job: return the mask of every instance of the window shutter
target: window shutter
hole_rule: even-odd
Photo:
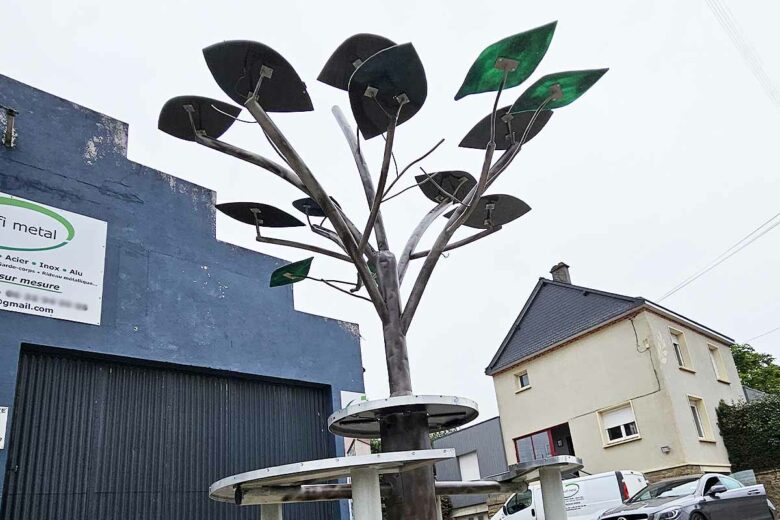
[[[602,413],[602,422],[605,429],[611,428],[632,422],[635,422],[635,418],[631,406],[629,405],[609,411]]]

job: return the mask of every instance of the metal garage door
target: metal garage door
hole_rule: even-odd
[[[1,518],[5,520],[177,520],[258,519],[259,509],[212,502],[207,497],[208,484],[227,475],[272,465],[333,456],[325,424],[331,403],[326,389],[189,371],[170,367],[133,365],[121,361],[80,357],[25,348],[20,362]],[[286,506],[285,518],[327,519],[339,517],[336,503]]]

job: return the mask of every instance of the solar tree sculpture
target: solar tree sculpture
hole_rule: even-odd
[[[159,129],[255,165],[298,188],[305,196],[291,204],[305,215],[306,223],[274,206],[255,202],[236,202],[216,205],[220,212],[254,227],[258,242],[301,249],[351,263],[357,273],[354,284],[309,276],[313,258],[285,265],[271,274],[270,285],[276,287],[312,279],[372,303],[381,321],[391,397],[358,410],[345,409],[331,416],[329,427],[335,433],[360,437],[379,436],[385,452],[430,449],[429,432],[465,423],[477,414],[469,400],[413,395],[405,338],[430,278],[443,252],[475,243],[530,211],[528,204],[511,195],[490,193],[489,189],[508,168],[526,143],[535,137],[549,121],[554,110],[570,104],[591,87],[608,69],[561,72],[539,78],[509,106],[499,106],[503,92],[526,81],[538,66],[550,45],[556,22],[500,40],[483,50],[470,68],[455,98],[493,92],[492,109],[463,139],[459,146],[483,151],[482,166],[475,176],[460,170],[421,173],[414,180],[421,193],[433,203],[398,255],[392,252],[382,209],[383,203],[407,190],[392,192],[404,175],[433,150],[391,175],[397,128],[419,112],[428,94],[424,68],[412,43],[400,44],[373,34],[356,34],[342,43],[328,60],[317,80],[347,92],[351,109],[359,133],[355,132],[338,106],[332,109],[352,153],[369,209],[367,221],[359,223],[346,214],[268,114],[314,110],[305,85],[287,60],[265,44],[248,41],[229,41],[206,47],[202,53],[215,80],[231,100],[247,109],[282,161],[276,161],[218,139],[240,115],[241,107],[221,101],[195,96],[174,97],[164,105],[159,118]],[[430,466],[396,475],[387,505],[388,518],[397,520],[436,518],[434,480]],[[266,236],[263,229],[303,226],[334,244],[334,249]],[[361,137],[366,140],[384,136],[385,144],[378,176],[373,177],[359,143]],[[411,261],[423,261],[405,302],[399,289]],[[418,245],[425,232],[439,219],[444,223],[430,249],[419,252]],[[456,232],[463,226],[479,231],[453,242]]]

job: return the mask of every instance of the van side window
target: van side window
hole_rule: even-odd
[[[523,510],[531,506],[532,502],[532,494],[531,490],[526,490],[525,492],[516,494],[507,502],[506,507],[506,514],[510,515]]]

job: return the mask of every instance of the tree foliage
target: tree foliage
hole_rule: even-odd
[[[732,354],[742,383],[747,386],[764,392],[777,394],[780,393],[780,366],[776,364],[773,355],[757,352],[750,344],[736,344],[731,346]]]
[[[749,469],[758,470],[780,468],[780,394],[775,394],[758,401],[749,402],[743,402],[732,405],[721,402],[717,410],[718,425],[732,464],[732,469],[739,471]]]

